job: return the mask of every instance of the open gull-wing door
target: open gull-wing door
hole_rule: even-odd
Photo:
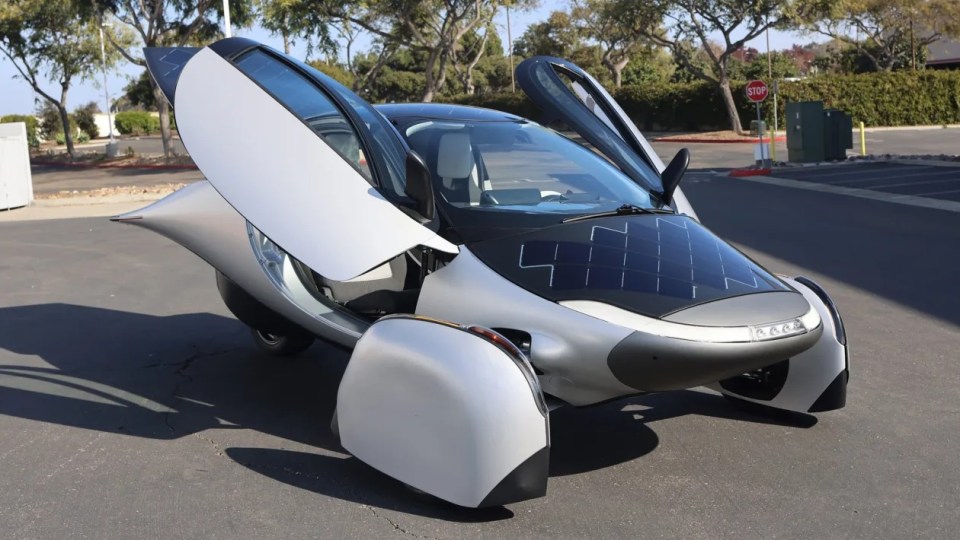
[[[658,172],[666,168],[644,137],[611,95],[590,75],[571,62],[556,57],[536,56],[521,62],[516,69],[517,82],[530,99],[550,115],[560,119],[610,158],[619,161],[623,159],[624,144]],[[618,140],[610,139],[611,134],[615,136]]]
[[[663,201],[674,205],[680,211],[696,218],[696,214],[683,194],[676,186],[676,178],[671,178],[666,189],[660,175],[670,172],[649,143],[616,101],[593,77],[571,62],[556,57],[536,56],[521,62],[516,69],[517,81],[528,97],[550,117],[560,119],[641,185],[653,192],[664,194]]]
[[[305,65],[248,39],[229,38],[197,51],[181,69],[175,92],[178,126],[182,140],[201,171],[221,195],[256,228],[291,255],[325,277],[339,281],[351,279],[418,245],[456,254],[457,248],[400,208],[417,206],[405,193],[407,147],[395,130],[368,104],[341,85]]]

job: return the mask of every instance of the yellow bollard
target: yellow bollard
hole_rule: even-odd
[[[865,129],[864,122],[861,121],[859,124],[860,136],[860,141],[861,155],[867,155],[866,148]]]
[[[775,143],[776,132],[771,129],[768,129],[769,136],[769,140],[770,156],[771,161],[776,161],[776,141]]]

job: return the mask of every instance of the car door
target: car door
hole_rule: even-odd
[[[593,77],[571,62],[556,57],[536,56],[521,62],[516,69],[517,82],[530,99],[550,116],[561,120],[594,146],[598,150],[630,173],[636,174],[636,169],[642,169],[642,163],[659,173],[666,167],[633,123],[612,97]],[[652,180],[645,174],[642,179],[645,183]],[[646,187],[662,188],[657,181],[656,185]],[[638,156],[643,163],[637,161]]]
[[[305,65],[248,39],[231,38],[191,53],[180,70],[166,70],[176,74],[174,101],[179,134],[195,163],[219,193],[257,229],[292,256],[327,278],[342,281],[354,278],[412,248],[420,245],[455,254],[458,249],[400,208],[413,205],[405,193],[405,166],[408,149],[395,129],[367,103],[338,83]]]

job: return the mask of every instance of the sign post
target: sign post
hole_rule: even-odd
[[[760,103],[764,101],[768,95],[769,90],[766,84],[761,80],[754,80],[747,83],[745,91],[748,99],[756,104],[757,116],[758,123],[757,126],[760,149],[761,162],[765,163],[767,159],[764,154],[763,145],[763,129],[761,129],[762,123]],[[771,144],[774,137],[771,135]]]

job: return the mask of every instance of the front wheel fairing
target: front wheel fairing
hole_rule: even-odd
[[[779,292],[800,295],[787,285],[712,233],[693,219],[676,215],[642,215],[602,218],[569,223],[472,244],[468,246],[481,260],[510,281],[544,298],[557,302],[584,300],[601,302],[653,318],[662,318],[694,306],[749,294]]]

